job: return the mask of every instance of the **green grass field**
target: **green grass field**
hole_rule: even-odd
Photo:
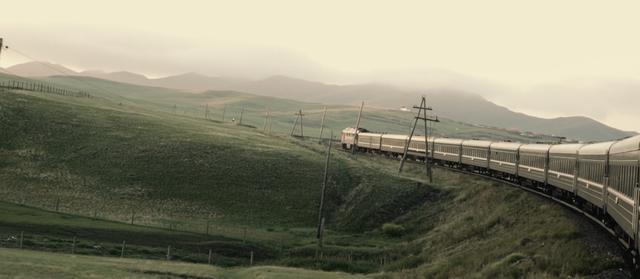
[[[119,256],[122,240],[127,241],[127,257],[141,259],[163,259],[168,245],[173,247],[175,260],[199,263],[206,262],[209,248],[214,251],[216,266],[247,266],[249,251],[254,251],[257,265],[274,265],[362,273],[380,273],[375,276],[395,278],[414,277],[444,278],[457,277],[521,277],[528,274],[545,277],[590,275],[625,267],[619,247],[596,227],[560,206],[526,192],[485,179],[436,169],[434,184],[427,183],[419,165],[409,165],[402,175],[397,175],[397,161],[371,155],[353,155],[335,150],[331,163],[327,202],[327,232],[323,260],[315,261],[315,223],[326,146],[318,144],[316,140],[300,140],[283,135],[287,128],[283,119],[279,133],[265,134],[259,129],[202,119],[199,114],[175,114],[160,96],[156,104],[145,100],[156,94],[177,98],[174,93],[152,88],[112,88],[108,91],[122,90],[119,96],[103,95],[92,99],[66,97],[30,92],[2,91],[0,97],[0,193],[4,202],[0,203],[0,246],[16,248],[18,233],[25,232],[24,248],[69,254],[71,239],[77,236],[77,254],[101,256]],[[273,106],[279,100],[226,92],[223,103],[230,108],[239,102],[253,102],[255,106]],[[57,260],[45,254],[15,255],[16,261],[40,262],[54,267]],[[386,237],[381,229],[382,224],[391,222],[404,226],[406,232],[400,237]],[[332,112],[330,127],[348,122],[346,115],[356,115],[353,107]],[[391,126],[396,116],[381,113],[379,122]],[[176,99],[184,104],[201,103],[199,95],[186,95],[199,101]],[[103,258],[82,258],[100,267]],[[257,114],[247,123],[256,127],[261,120]],[[237,269],[237,274],[252,274],[254,269]],[[456,128],[445,123],[441,131]],[[17,276],[6,271],[0,271],[2,275]]]
[[[265,266],[246,268],[234,268],[226,269],[212,266],[152,260],[140,260],[71,255],[63,255],[13,249],[0,248],[0,278],[127,278],[182,278],[191,279],[226,278],[230,279],[257,278],[290,278],[294,279],[315,278],[365,278],[364,276],[333,272],[323,272],[292,268],[287,268],[272,266]]]

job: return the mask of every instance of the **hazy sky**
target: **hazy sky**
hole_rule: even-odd
[[[274,74],[282,74],[328,82],[382,81],[404,86],[428,88],[435,82],[474,91],[498,103],[514,109],[542,116],[587,115],[619,128],[640,131],[640,97],[640,1],[512,1],[258,1],[34,1],[22,0],[1,3],[0,34],[7,44],[34,57],[83,69],[127,70],[158,76],[194,71],[212,75],[258,78]],[[0,66],[5,67],[26,60],[8,51],[0,60]],[[558,97],[562,100],[551,106],[541,97]]]

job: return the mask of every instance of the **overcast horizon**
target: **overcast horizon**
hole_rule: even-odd
[[[638,101],[640,86],[640,40],[636,34],[640,19],[636,16],[640,3],[631,1],[538,1],[525,3],[508,1],[449,1],[445,3],[414,1],[397,2],[343,1],[315,2],[294,1],[252,2],[185,1],[168,3],[111,1],[101,4],[78,1],[21,1],[2,5],[13,12],[0,18],[0,35],[8,45],[36,60],[58,63],[79,70],[129,71],[155,77],[191,72],[208,75],[255,79],[275,75],[283,75],[315,81],[344,84],[349,83],[379,82],[407,88],[427,89],[445,87],[472,92],[513,110],[540,117],[587,116],[622,130],[640,131]],[[0,67],[6,68],[30,60],[10,50],[2,52]]]

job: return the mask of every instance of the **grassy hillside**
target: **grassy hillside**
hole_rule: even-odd
[[[300,146],[290,139],[266,136],[252,129],[233,125],[219,125],[208,121],[147,112],[135,113],[125,106],[105,104],[97,108],[92,100],[78,99],[72,103],[57,101],[63,97],[40,98],[33,96],[8,93],[1,98],[0,127],[4,132],[0,136],[3,155],[0,164],[3,168],[2,178],[6,184],[7,200],[43,205],[53,209],[59,198],[59,208],[63,211],[70,210],[87,215],[96,214],[127,221],[133,213],[137,223],[161,222],[165,219],[186,217],[268,225],[281,225],[296,226],[313,224],[324,160],[321,151],[315,152]],[[340,197],[345,195],[361,177],[349,172],[342,161],[336,161],[331,168],[333,183],[338,186],[328,207],[336,207]],[[396,183],[392,178],[378,177],[376,181]],[[20,194],[36,193],[28,198]]]
[[[175,245],[181,260],[203,263],[208,248],[219,250],[223,265],[244,265],[248,249],[255,250],[258,263],[354,272],[385,272],[384,277],[401,277],[518,276],[530,274],[552,277],[595,274],[624,267],[619,247],[594,226],[559,206],[525,192],[484,179],[437,170],[434,183],[426,183],[419,166],[409,165],[407,174],[397,175],[397,162],[378,157],[334,152],[327,202],[328,228],[324,258],[318,262],[314,261],[315,247],[314,230],[325,148],[314,141],[302,141],[278,135],[267,135],[255,129],[156,110],[158,106],[139,99],[127,103],[105,97],[91,99],[23,92],[2,92],[0,100],[0,193],[6,204],[1,207],[0,232],[5,240],[23,230],[32,238],[27,248],[61,252],[68,251],[69,239],[77,234],[83,246],[77,253],[96,255],[94,245],[108,247],[108,255],[115,253],[122,238],[134,239],[135,257],[155,259],[162,256],[166,245]],[[397,223],[406,229],[400,237],[388,237],[380,230],[383,223]],[[162,228],[151,228],[90,220],[94,217]],[[259,104],[252,96],[228,94],[224,97]],[[13,239],[0,245],[14,247],[17,242]],[[16,204],[46,209],[50,212],[21,207]],[[208,220],[210,224],[210,236],[205,235]],[[56,210],[73,215],[56,215]]]
[[[206,113],[209,120],[230,122],[234,118],[237,124],[242,115],[242,123],[261,129],[265,127],[265,113],[270,112],[272,116],[272,132],[282,134],[290,134],[295,118],[294,114],[301,108],[303,111],[304,135],[318,137],[324,105],[317,103],[311,103],[231,91],[210,91],[202,93],[188,93],[177,90],[120,83],[93,78],[56,76],[42,79],[42,81],[70,88],[82,89],[111,101],[154,111],[168,112],[174,114],[199,118],[204,118]],[[518,141],[525,142],[555,141],[556,139],[540,135],[522,135],[518,132],[509,131],[504,129],[483,127],[455,121],[440,117],[441,122],[433,125],[433,134],[439,136],[466,138],[470,139],[475,138]],[[373,131],[409,134],[415,113],[377,108],[366,105],[360,126]],[[345,105],[329,105],[325,122],[326,129],[332,129],[337,133],[345,127],[355,126],[359,107]],[[208,106],[209,114],[204,112]],[[0,81],[4,79],[0,74]],[[328,131],[325,130],[325,138]]]
[[[617,270],[625,266],[620,246],[596,225],[566,208],[525,191],[483,178],[456,173],[443,169],[434,169],[434,188],[441,192],[438,199],[428,202],[396,219],[397,223],[404,225],[411,236],[409,241],[395,247],[391,251],[402,251],[402,257],[386,266],[387,271],[393,271],[386,278],[444,278],[463,277],[500,278],[506,277],[519,278],[525,276],[535,278],[571,277],[578,275],[615,274],[623,278],[630,278],[629,272]],[[359,159],[362,163],[381,167],[380,171],[392,175],[398,163],[373,156]],[[421,182],[424,178],[424,166],[411,164],[404,177],[412,177]]]
[[[5,201],[74,214],[145,225],[204,233],[209,222],[210,233],[236,239],[246,239],[274,249],[263,249],[269,253],[284,248],[299,247],[290,264],[308,266],[314,260],[294,260],[313,258],[314,229],[324,160],[324,148],[311,149],[292,139],[267,136],[251,128],[149,111],[103,100],[74,98],[26,93],[5,92],[0,99],[0,155],[0,190]],[[392,219],[402,212],[371,208],[371,215],[379,211],[383,217],[365,221],[361,217],[337,210],[350,203],[349,194],[356,187],[391,189],[422,195],[428,189],[416,189],[413,182],[397,177],[380,175],[362,166],[354,166],[345,160],[336,160],[332,162],[330,186],[326,204],[328,229],[342,231],[336,235],[364,232]],[[363,262],[344,265],[339,269],[365,271],[375,268],[373,257],[381,249],[369,247],[378,240],[364,238],[351,240],[351,251],[360,251]],[[419,198],[405,201],[407,208],[424,201]],[[246,249],[229,245],[238,253]],[[379,197],[380,204],[388,202],[386,197]]]
[[[225,269],[212,266],[161,261],[107,258],[87,256],[55,255],[48,253],[0,248],[0,256],[3,260],[0,264],[1,278],[36,278],[46,274],[48,278],[143,278],[187,278],[191,279],[220,278],[236,279],[251,278],[293,278],[297,279],[314,278],[365,278],[365,276],[342,273],[323,272],[300,269],[269,266],[264,266],[241,269]]]

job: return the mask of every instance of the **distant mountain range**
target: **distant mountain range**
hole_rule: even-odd
[[[133,84],[169,88],[195,92],[210,90],[230,90],[288,99],[331,104],[351,104],[356,105],[363,101],[368,105],[373,106],[398,109],[403,106],[410,107],[418,102],[421,95],[426,95],[430,104],[437,115],[464,122],[481,125],[562,136],[573,139],[589,141],[616,139],[633,135],[636,133],[619,130],[587,117],[566,117],[546,119],[515,112],[491,102],[476,94],[446,89],[435,89],[427,91],[407,90],[383,84],[334,85],[280,76],[275,76],[259,80],[249,80],[215,77],[191,73],[154,79],[150,79],[143,75],[124,71],[118,72],[89,71],[77,72],[58,64],[31,62],[10,67],[4,71],[16,75],[30,77],[61,75],[80,75]]]

